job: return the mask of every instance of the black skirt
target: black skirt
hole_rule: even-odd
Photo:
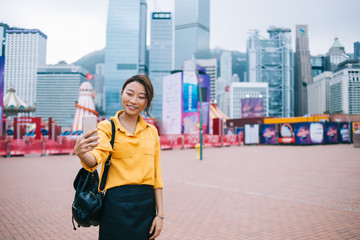
[[[155,195],[153,186],[147,185],[128,185],[108,189],[104,197],[102,215],[99,231],[99,240],[142,240],[149,239],[152,234],[149,234],[152,222],[156,214],[155,203]]]

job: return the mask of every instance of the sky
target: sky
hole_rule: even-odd
[[[210,47],[246,52],[246,41],[252,28],[259,30],[260,35],[266,38],[268,37],[267,29],[271,26],[291,28],[292,32],[292,47],[295,51],[295,24],[308,24],[310,55],[325,54],[331,46],[336,36],[343,45],[347,53],[353,53],[353,43],[360,40],[360,0],[352,0],[267,0],[210,0]],[[0,0],[0,21],[12,27],[17,27],[40,30],[48,36],[47,43],[47,64],[55,64],[62,60],[71,63],[93,51],[103,49],[106,42],[107,0]],[[174,0],[147,0],[148,6],[148,18],[151,11],[174,11]],[[149,36],[150,25],[148,21],[148,34]]]

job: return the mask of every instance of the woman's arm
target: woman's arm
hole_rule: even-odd
[[[98,136],[92,137],[87,137],[96,132],[98,130],[93,130],[78,139],[74,148],[76,156],[78,156],[81,161],[87,166],[90,168],[94,167],[97,163],[95,158],[89,151],[93,150],[99,143],[97,140],[100,138]]]
[[[153,221],[150,231],[150,235],[155,229],[155,231],[153,235],[150,239],[154,239],[159,236],[162,230],[163,226],[164,215],[163,206],[163,199],[162,188],[159,188],[154,190],[155,192],[155,198],[157,214]]]

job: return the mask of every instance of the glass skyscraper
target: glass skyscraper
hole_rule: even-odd
[[[163,77],[170,74],[173,67],[173,25],[172,14],[169,12],[153,12],[151,20],[151,45],[149,53],[149,76],[152,82],[154,89],[154,98],[152,104],[152,108],[151,115],[161,122],[162,116],[162,90]]]
[[[248,82],[267,82],[269,85],[269,116],[280,117],[287,117],[294,116],[294,93],[293,70],[293,53],[291,49],[291,30],[286,28],[276,28],[272,26],[267,30],[270,36],[268,40],[260,37],[257,30],[250,34],[247,45],[248,71]]]
[[[122,86],[127,78],[140,73],[146,73],[147,68],[145,63],[146,51],[146,14],[147,6],[145,0],[109,0],[106,36],[105,63],[105,111],[107,116],[113,116],[118,110],[122,109],[120,96]]]
[[[210,38],[209,34],[210,16],[210,0],[175,0],[175,68],[182,69],[183,64],[185,60],[190,60],[195,53],[209,50]]]

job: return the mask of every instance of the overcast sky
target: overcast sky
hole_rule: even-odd
[[[353,43],[360,40],[360,0],[354,0],[256,0],[247,1],[243,0],[210,0],[211,4],[210,11],[210,42],[211,48],[217,47],[230,50],[246,51],[246,40],[250,29],[259,29],[262,36],[267,37],[267,30],[269,26],[292,28],[293,49],[295,49],[295,35],[294,30],[296,24],[308,24],[310,52],[312,55],[325,54],[332,44],[336,35],[345,47],[346,52],[353,53]],[[0,22],[4,22],[13,27],[36,28],[48,35],[47,46],[47,64],[54,64],[61,60],[71,63],[88,53],[105,47],[107,8],[108,0],[0,0]],[[147,0],[149,13],[154,10],[159,11],[173,11],[174,7],[173,0]]]

